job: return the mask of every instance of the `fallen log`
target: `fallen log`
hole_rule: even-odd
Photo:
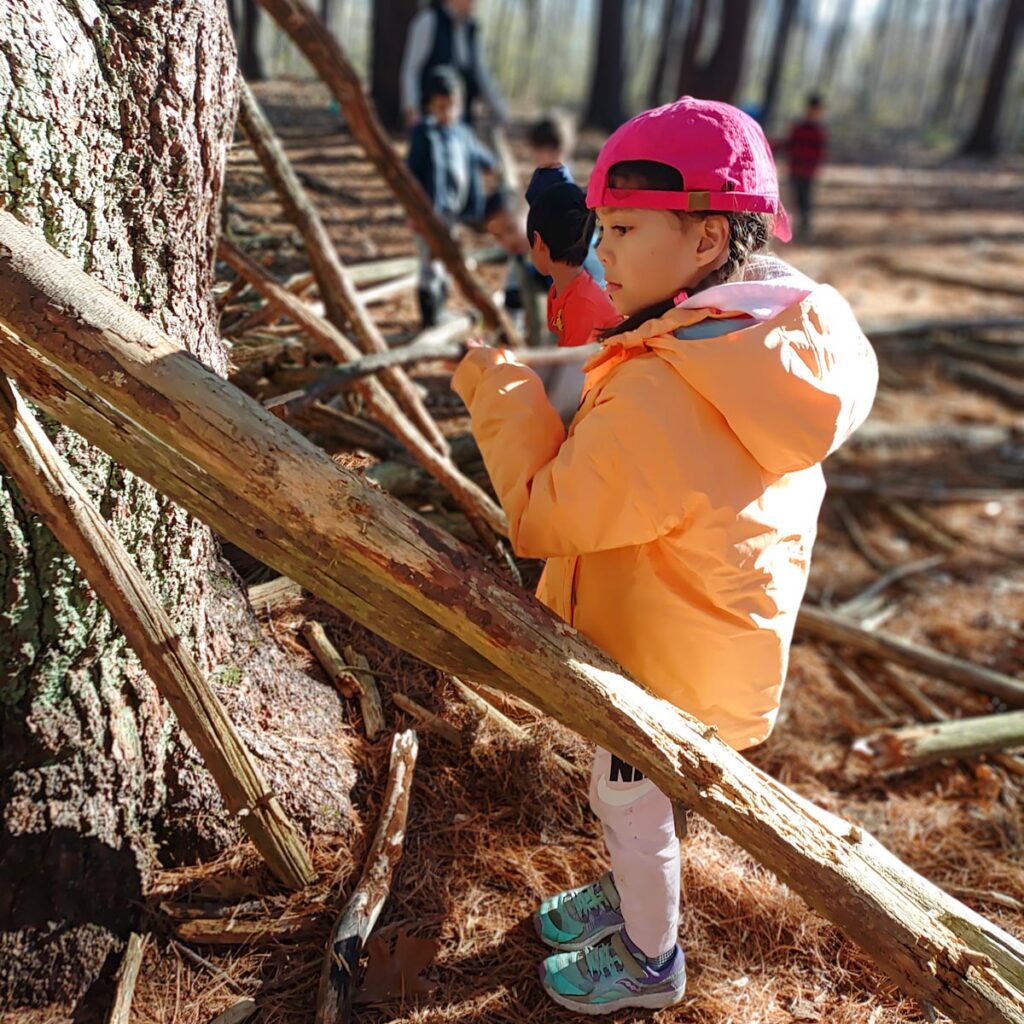
[[[239,120],[257,156],[288,214],[301,233],[329,320],[339,329],[349,324],[364,352],[387,351],[387,345],[366,309],[337,252],[315,207],[306,194],[269,123],[247,84],[239,77]],[[399,404],[430,444],[443,454],[447,454],[446,442],[408,377],[396,368],[383,376],[384,383],[395,395]],[[300,304],[306,305],[299,296],[291,296]]]
[[[369,286],[416,273],[420,264],[416,256],[407,256],[350,264],[348,268],[351,279],[359,286]],[[500,245],[491,245],[469,251],[465,257],[467,263],[471,268],[481,264],[501,262],[507,259],[507,251]]]
[[[490,529],[506,535],[508,527],[505,515],[482,490],[462,475],[448,458],[430,446],[407,418],[389,393],[372,377],[360,383],[359,392],[372,416],[400,441],[416,462],[448,491],[459,506],[473,519],[485,523]],[[283,308],[315,338],[327,347],[334,358],[340,361],[359,358],[359,352],[337,329],[320,318],[300,299],[290,293],[271,278],[265,270],[228,242],[222,242],[219,247],[221,257],[256,288]],[[287,408],[292,396],[281,396],[272,404],[276,408]],[[493,537],[484,537],[489,547],[493,547]]]
[[[885,633],[869,631],[855,622],[805,603],[798,614],[797,629],[811,636],[854,649],[967,687],[997,697],[1009,705],[1024,706],[1024,681]]]
[[[929,572],[946,562],[946,555],[934,555],[925,558],[906,562],[892,566],[869,585],[836,608],[838,614],[856,619],[859,610],[868,608],[873,599],[895,583],[905,580],[920,573]]]
[[[954,380],[986,393],[993,395],[1009,406],[1019,409],[1024,408],[1024,380],[993,368],[982,363],[957,359],[943,361],[944,372]]]
[[[882,480],[863,474],[839,471],[825,473],[830,493],[871,494],[885,498],[913,502],[980,502],[1006,500],[1020,496],[1020,489],[1001,487],[978,487],[951,485],[941,480],[921,482],[904,482],[892,480]]]
[[[107,1024],[130,1024],[131,1008],[136,984],[149,936],[134,933],[130,935],[122,961],[118,969],[114,1000],[107,1018]]]
[[[894,320],[890,319],[868,320],[861,323],[865,333],[873,342],[901,336],[942,332],[969,333],[987,330],[1006,329],[1014,329],[1024,327],[1024,317],[1017,315],[982,318],[929,318]]]
[[[942,722],[949,721],[950,717],[932,698],[927,695],[905,670],[893,665],[886,665],[886,671],[891,685],[924,722]],[[1017,777],[1024,777],[1024,759],[1018,755],[996,753],[990,758]]]
[[[479,309],[486,324],[500,332],[510,344],[517,336],[505,311],[497,306],[487,291],[469,269],[458,245],[435,212],[425,192],[395,151],[377,116],[374,106],[364,90],[357,71],[337,40],[304,0],[257,0],[297,46],[329,89],[340,106],[349,129],[402,204],[418,232],[427,241],[434,256],[442,261],[470,304]]]
[[[487,568],[468,550],[341,466],[178,347],[169,338],[4,212],[0,216],[0,368],[17,378],[36,403],[229,538],[387,640],[440,669],[529,697],[533,704],[640,769],[672,800],[681,801],[747,850],[865,950],[900,988],[969,1024],[1024,1024],[1024,944],[912,871],[863,830],[831,815],[762,772],[689,715],[633,684],[603,652]]]
[[[360,952],[374,926],[389,892],[393,874],[402,854],[414,768],[418,750],[416,732],[409,730],[395,736],[392,746],[389,776],[379,823],[361,876],[345,907],[333,925],[326,949],[316,1003],[315,1024],[341,1024],[351,1019],[351,1006]]]
[[[253,585],[248,590],[248,599],[256,612],[265,614],[291,601],[301,598],[303,593],[303,588],[286,577],[279,577],[265,583]]]
[[[873,752],[876,763],[883,769],[909,770],[950,758],[966,758],[1004,751],[1011,748],[1024,746],[1024,712],[1014,712],[955,719],[927,724],[917,724],[897,729],[880,730],[860,741],[858,749],[868,748]]]
[[[141,661],[142,666],[171,707],[213,777],[229,812],[236,816],[277,879],[290,888],[302,888],[316,877],[303,841],[266,782],[225,709],[174,628],[166,612],[121,543],[94,506],[88,494],[68,468],[33,415],[6,378],[0,377],[0,461],[33,509],[74,560]]]

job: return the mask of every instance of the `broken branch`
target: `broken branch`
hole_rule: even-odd
[[[350,1019],[354,977],[358,966],[359,954],[374,926],[389,892],[393,874],[402,854],[414,768],[418,750],[416,733],[410,730],[395,735],[392,745],[388,782],[378,827],[369,851],[363,873],[345,907],[333,925],[326,949],[317,998],[315,1024],[342,1024]]]

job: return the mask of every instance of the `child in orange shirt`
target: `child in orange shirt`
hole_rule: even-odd
[[[533,263],[539,273],[551,277],[553,283],[548,293],[547,308],[548,327],[556,337],[560,347],[580,346],[592,341],[597,332],[618,324],[622,318],[604,290],[583,267],[589,248],[594,226],[593,215],[587,207],[585,195],[578,186],[566,183],[548,187],[530,208],[526,229]]]

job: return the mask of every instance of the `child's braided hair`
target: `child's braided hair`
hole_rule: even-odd
[[[773,216],[765,213],[713,211],[696,212],[677,211],[680,217],[725,216],[729,229],[729,243],[725,262],[688,290],[690,294],[741,278],[750,258],[768,249],[773,227]],[[682,175],[674,168],[656,161],[629,161],[614,165],[609,172],[609,184],[614,188],[642,189],[665,191],[683,191]],[[604,339],[636,329],[649,320],[660,317],[673,308],[673,299],[669,298],[633,314],[621,323],[601,334]]]

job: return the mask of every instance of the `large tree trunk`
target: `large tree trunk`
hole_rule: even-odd
[[[92,591],[7,477],[0,473],[0,933],[0,1005],[78,1000],[129,934],[157,850],[177,858],[213,851],[241,835],[226,815],[213,783]],[[226,148],[233,128],[236,72],[225,4],[212,0],[78,8],[60,1],[0,2],[0,192],[7,207],[88,272],[164,329],[220,374],[226,367],[209,297]],[[340,728],[341,714],[322,701],[312,684],[260,666],[259,632],[210,531],[67,430],[54,430],[55,445],[137,562],[204,671],[229,685],[222,696],[257,755],[269,760],[268,781],[295,807],[272,737],[253,736],[254,713],[288,705],[285,686],[306,686],[290,703],[322,704],[324,749],[346,763],[327,723]],[[315,785],[333,785],[344,812],[348,773],[324,766]]]
[[[695,83],[695,94],[701,98],[731,103],[735,100],[740,83],[752,10],[751,0],[723,0],[724,6],[717,45],[707,65],[702,67]]]
[[[612,132],[625,120],[623,102],[624,74],[623,64],[625,15],[625,0],[601,0],[596,53],[593,67],[592,82],[584,122],[586,126]]]
[[[382,122],[390,130],[400,129],[404,123],[401,96],[400,69],[409,25],[419,6],[418,0],[373,0],[372,27],[371,94]],[[326,25],[327,20],[321,15]]]
[[[798,7],[799,0],[783,0],[774,37],[761,112],[761,123],[768,127],[774,118],[785,57]]]
[[[1004,17],[998,38],[998,42],[990,68],[983,98],[974,126],[962,151],[964,155],[993,156],[997,151],[997,127],[1017,47],[1017,39],[1024,20],[1024,0],[1007,0]]]

